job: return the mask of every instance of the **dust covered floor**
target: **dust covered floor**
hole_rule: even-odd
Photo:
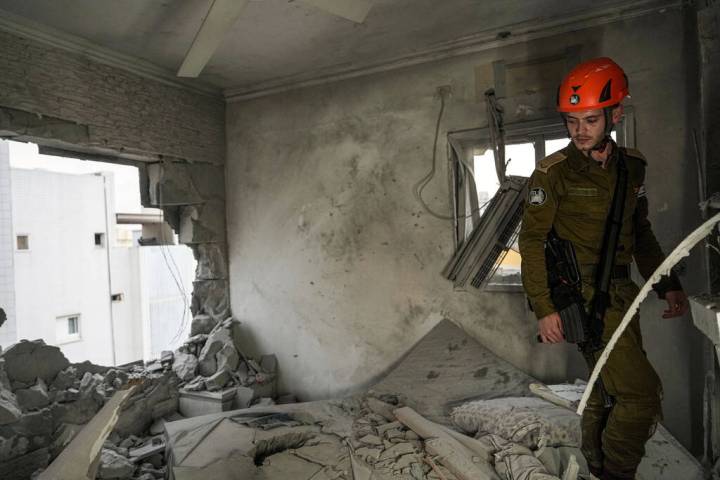
[[[494,355],[449,321],[442,321],[405,356],[387,376],[362,395],[336,400],[252,408],[190,418],[165,424],[169,478],[177,480],[238,479],[283,479],[306,480],[343,479],[390,479],[518,478],[519,473],[535,479],[589,478],[579,450],[579,419],[572,410],[533,396],[529,387],[535,380]],[[648,445],[648,453],[638,472],[638,479],[702,479],[702,466],[662,427]],[[426,424],[421,428],[408,428],[403,406],[409,407]]]

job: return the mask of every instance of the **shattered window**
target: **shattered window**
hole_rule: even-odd
[[[449,157],[452,167],[449,171],[452,190],[455,252],[443,271],[447,279],[453,281],[455,288],[464,289],[468,285],[489,290],[518,292],[522,291],[520,271],[521,259],[516,241],[517,229],[514,236],[504,226],[517,224],[516,202],[508,191],[504,196],[494,197],[500,188],[492,146],[493,142],[489,128],[481,128],[460,130],[448,133]],[[552,119],[528,121],[505,125],[504,134],[506,177],[529,177],[540,160],[568,145],[567,131],[561,119],[557,117]],[[613,132],[612,137],[620,145],[633,147],[634,143],[634,115],[632,107],[626,107],[624,117]],[[508,247],[498,255],[498,248]],[[490,200],[495,207],[488,209]]]
[[[474,173],[479,205],[486,204],[496,193],[500,185],[496,171],[492,150],[487,150],[483,155],[474,155]],[[529,142],[510,144],[506,145],[506,175],[511,176],[529,177],[535,169],[536,157],[534,144]],[[520,272],[521,259],[516,238],[501,261],[494,275],[490,281],[490,285],[521,285]]]
[[[537,152],[535,147],[538,143],[530,142],[507,144],[505,149],[506,175],[529,177],[535,169],[537,159],[549,155],[566,147],[570,141],[567,137],[555,138],[549,135],[536,138],[535,142],[543,142],[544,152]],[[474,155],[475,180],[479,204],[482,205],[491,199],[495,194],[499,187],[492,150],[488,150],[482,155]],[[514,285],[521,286],[521,279],[520,274],[521,258],[516,237],[514,242],[501,261],[489,285],[502,286]],[[613,140],[618,139],[614,130],[611,134]]]

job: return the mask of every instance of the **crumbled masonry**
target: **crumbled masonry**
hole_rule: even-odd
[[[115,392],[129,382],[142,380],[140,389],[124,406],[114,430],[103,446],[97,479],[149,480],[166,477],[164,423],[185,418],[178,413],[182,391],[191,390],[202,392],[233,389],[230,402],[225,410],[237,405],[244,408],[254,403],[264,405],[273,404],[276,393],[277,361],[272,354],[257,361],[248,358],[239,351],[240,322],[231,318],[219,323],[200,313],[193,323],[193,328],[199,331],[175,352],[163,352],[160,359],[144,367],[110,368],[84,362],[71,365],[57,347],[47,345],[41,340],[19,342],[0,354],[0,479],[29,479],[49,464]]]
[[[383,379],[365,393],[340,399],[298,404],[292,395],[277,396],[277,358],[270,354],[254,360],[240,351],[241,323],[230,317],[207,328],[206,318],[196,323],[206,326],[174,352],[163,352],[160,359],[144,367],[110,368],[86,363],[70,364],[57,349],[39,340],[18,342],[0,355],[0,479],[30,479],[48,466],[117,390],[133,382],[136,389],[119,410],[118,420],[100,452],[96,479],[136,480],[214,478],[293,480],[389,479],[428,480],[530,478],[538,480],[568,480],[588,478],[586,466],[579,452],[579,417],[552,390],[546,388],[545,399],[534,398],[527,384],[532,379],[497,357],[448,321],[442,321]],[[648,445],[648,457],[640,467],[639,480],[702,479],[700,465],[661,427]],[[474,375],[481,368],[486,375]]]

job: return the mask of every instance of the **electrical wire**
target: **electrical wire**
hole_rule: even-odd
[[[441,105],[436,122],[434,139],[433,142],[431,168],[427,174],[414,185],[413,190],[415,197],[427,213],[437,218],[444,220],[455,220],[455,216],[450,216],[444,215],[434,212],[424,200],[422,197],[422,193],[425,188],[435,176],[436,170],[437,146],[439,138],[439,133],[441,122],[445,108],[445,94],[440,94]]]
[[[467,214],[462,216],[443,215],[432,210],[423,198],[422,193],[425,188],[431,181],[434,177],[436,173],[437,153],[437,148],[439,137],[440,127],[444,112],[446,103],[445,94],[440,95],[441,104],[436,123],[433,143],[431,167],[428,173],[413,186],[413,192],[415,197],[427,213],[438,219],[452,221],[469,218],[475,213],[482,210],[491,200],[489,200]],[[474,176],[471,169],[461,160],[457,160],[462,167],[465,174],[469,173]]]
[[[173,257],[171,252],[165,243],[164,221],[160,226],[160,251],[167,268],[182,298],[183,304],[183,308],[181,316],[180,326],[169,343],[173,343],[179,340],[183,333],[187,324],[187,318],[186,314],[188,310],[188,305],[187,294],[182,283],[182,274]],[[158,197],[160,205],[163,205],[162,198],[162,186],[158,190]],[[168,256],[169,256],[177,272],[174,272],[168,260]]]

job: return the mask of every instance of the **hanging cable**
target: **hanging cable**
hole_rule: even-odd
[[[445,93],[440,93],[441,104],[436,123],[433,143],[431,167],[427,174],[413,186],[413,192],[415,197],[427,213],[438,219],[452,221],[469,218],[473,213],[481,211],[490,201],[484,203],[466,215],[461,216],[443,215],[432,210],[422,197],[422,193],[425,188],[431,181],[434,177],[436,173],[437,149],[441,122],[443,117],[446,102]],[[458,158],[458,160],[465,174],[473,175],[472,170],[468,168],[464,162]]]
[[[172,253],[164,242],[166,242],[164,224],[160,224],[160,251],[166,266],[182,298],[183,308],[179,327],[170,342],[173,343],[180,339],[187,324],[187,318],[186,314],[188,310],[188,305],[187,294],[182,283],[182,274],[173,257]],[[161,184],[158,189],[159,204],[163,206],[163,190]],[[169,263],[171,261],[175,268],[175,272]],[[171,258],[168,262],[168,256]]]
[[[490,141],[493,152],[498,180],[501,185],[506,179],[506,172],[507,164],[505,161],[505,144],[503,118],[502,116],[504,111],[502,106],[498,103],[494,89],[488,89],[485,93],[486,107],[490,137]]]

